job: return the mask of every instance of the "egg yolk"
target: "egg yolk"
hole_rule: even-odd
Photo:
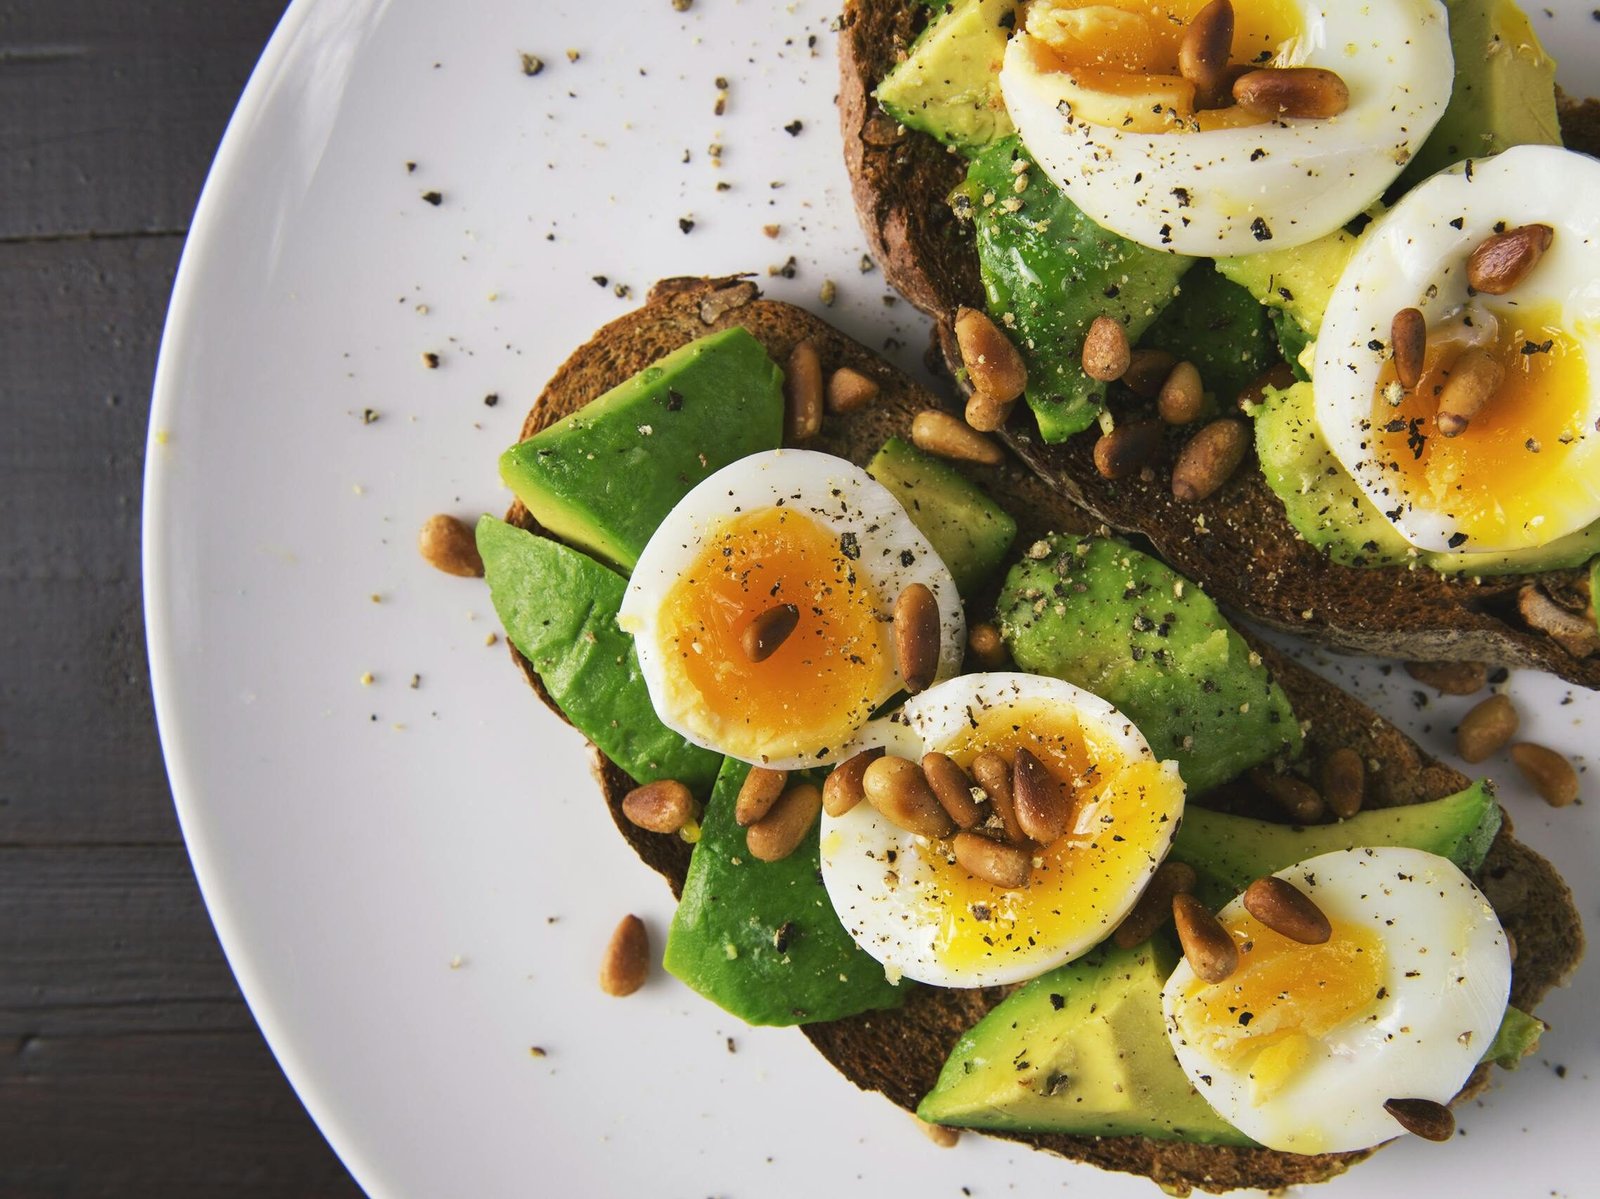
[[[735,515],[706,538],[695,560],[670,589],[660,613],[681,678],[697,693],[699,719],[722,745],[750,760],[818,750],[856,729],[895,688],[885,605],[861,568],[854,537],[840,535],[797,510],[775,507]],[[792,603],[800,613],[794,631],[764,661],[752,661],[741,643],[746,627],[769,609]]]
[[[1450,515],[1457,529],[1452,547],[1471,551],[1473,542],[1502,546],[1543,543],[1538,531],[1553,515],[1588,497],[1587,490],[1563,488],[1558,481],[1568,472],[1584,469],[1591,451],[1583,434],[1590,393],[1587,365],[1581,344],[1562,330],[1556,306],[1490,308],[1498,327],[1494,339],[1484,346],[1506,370],[1503,383],[1461,434],[1450,438],[1438,434],[1435,421],[1439,395],[1449,378],[1451,366],[1469,340],[1461,326],[1430,330],[1423,374],[1414,390],[1401,391],[1391,360],[1382,367],[1372,403],[1371,449],[1383,471],[1397,475],[1398,489],[1414,506]]]
[[[1072,797],[1067,835],[1039,852],[1027,887],[1009,891],[971,875],[947,853],[930,852],[927,857],[931,878],[922,899],[939,924],[932,948],[952,968],[980,966],[1087,932],[1086,947],[1111,933],[1126,904],[1164,853],[1173,830],[1172,814],[1182,792],[1154,761],[1127,761],[1119,750],[1071,716],[1043,704],[1021,704],[983,714],[965,736],[944,749],[965,768],[986,749],[1012,760],[1019,748],[1028,748]]]
[[[1262,1103],[1292,1079],[1310,1054],[1312,1043],[1367,1011],[1381,996],[1387,958],[1379,936],[1365,927],[1334,921],[1331,939],[1320,945],[1301,944],[1273,931],[1245,912],[1223,922],[1239,949],[1239,967],[1222,983],[1208,984],[1196,979],[1184,994],[1174,1013],[1181,1035],[1220,1062],[1249,1068],[1254,1102]]]
[[[1024,27],[1034,40],[1036,69],[1064,73],[1071,81],[1067,99],[1075,117],[1099,125],[1141,133],[1203,130],[1263,122],[1235,107],[1196,109],[1195,85],[1178,72],[1179,49],[1187,27],[1210,0],[1168,0],[1162,4],[1136,0],[1091,3],[1081,0],[1037,0],[1028,8]],[[1290,0],[1237,0],[1231,62],[1263,65],[1303,32],[1297,4]]]

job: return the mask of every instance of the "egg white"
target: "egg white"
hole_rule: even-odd
[[[1382,3],[1301,3],[1303,36],[1283,47],[1270,66],[1321,67],[1337,72],[1350,88],[1350,108],[1335,118],[1282,120],[1249,127],[1178,133],[1133,133],[1080,120],[1072,114],[1057,74],[1036,69],[1026,32],[1009,41],[1000,76],[1005,103],[1026,148],[1045,172],[1093,221],[1144,246],[1186,255],[1224,256],[1287,248],[1324,236],[1363,211],[1400,172],[1440,118],[1453,90],[1453,60],[1444,5],[1436,0],[1386,0]]]
[[[1387,995],[1313,1044],[1309,1058],[1284,1087],[1258,1106],[1253,1103],[1247,1068],[1217,1060],[1186,1035],[1179,1014],[1182,998],[1197,982],[1187,960],[1180,963],[1163,989],[1163,1008],[1173,1049],[1196,1089],[1225,1120],[1268,1148],[1297,1153],[1342,1152],[1381,1144],[1405,1131],[1382,1106],[1390,1098],[1424,1098],[1447,1104],[1462,1087],[1495,1036],[1507,1002],[1512,968],[1506,936],[1488,900],[1450,860],[1415,849],[1387,847],[1343,850],[1309,859],[1276,874],[1306,893],[1333,922],[1364,926],[1379,935],[1387,954],[1381,984]],[[1225,921],[1243,914],[1242,896],[1220,913]]]

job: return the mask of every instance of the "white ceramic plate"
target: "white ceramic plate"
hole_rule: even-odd
[[[595,797],[579,738],[543,712],[507,661],[484,587],[426,570],[413,545],[426,515],[503,510],[495,463],[543,382],[567,353],[664,275],[758,271],[794,260],[793,278],[763,278],[770,295],[814,306],[826,278],[839,288],[830,319],[914,369],[925,327],[866,272],[837,144],[832,0],[701,0],[681,15],[665,0],[614,6],[519,0],[298,0],[284,20],[236,113],[195,220],[175,294],[155,392],[145,518],[147,603],[154,685],[173,789],[201,886],[243,991],[293,1084],[356,1178],[374,1196],[871,1194],[1153,1193],[1145,1181],[1114,1178],[973,1135],[951,1153],[933,1149],[901,1111],[843,1081],[794,1030],[747,1030],[664,975],[625,1002],[602,997],[593,982],[600,948],[622,913],[641,912],[659,944],[672,908],[666,887],[631,856]],[[1324,1195],[1415,1195],[1470,1181],[1478,1193],[1578,1195],[1594,1185],[1600,974],[1592,958],[1573,987],[1545,1006],[1554,1029],[1540,1054],[1466,1113],[1454,1147],[1402,1143]],[[1600,910],[1600,825],[1590,807],[1550,813],[1496,763],[1521,835],[1560,864],[1589,916]],[[1533,736],[1583,755],[1598,702],[1542,678],[1513,681]],[[1600,29],[1585,6],[1567,2],[1533,17],[1575,91],[1600,87]],[[1460,703],[1412,709],[1410,681],[1339,663],[1337,669],[1441,753]],[[718,76],[729,81],[726,115],[714,114]],[[520,54],[543,58],[542,73],[524,75]]]

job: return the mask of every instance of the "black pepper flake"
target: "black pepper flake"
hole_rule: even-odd
[[[1114,283],[1105,288],[1103,293],[1106,298],[1111,299],[1115,299],[1120,293],[1120,287]]]
[[[796,119],[783,126],[784,130],[792,137],[799,135],[803,128],[803,121]]]
[[[792,921],[786,921],[774,932],[774,948],[781,953],[786,951],[793,938],[798,930]]]
[[[591,277],[594,283],[603,288],[609,286],[609,278],[604,275],[596,275]]]
[[[1256,217],[1250,226],[1253,237],[1259,242],[1271,241],[1273,235],[1266,221],[1261,217]]]
[[[692,218],[686,217],[681,217],[678,221],[679,229],[686,235],[690,233],[695,227],[695,222]]]
[[[1553,348],[1553,340],[1546,340],[1541,343],[1536,343],[1530,340],[1525,342],[1521,349],[1522,355],[1527,356],[1544,353],[1550,353]]]
[[[1266,156],[1268,152],[1263,148],[1258,147],[1250,154],[1250,162],[1258,161]]]
[[[415,173],[418,164],[414,161],[407,161],[405,164],[405,168],[408,173]]]
[[[1252,1012],[1247,1011],[1241,1011],[1238,1016],[1238,1022],[1240,1026],[1248,1026],[1252,1021],[1254,1017]]]
[[[1182,187],[1173,188],[1171,193],[1176,200],[1180,208],[1185,208],[1190,206],[1192,202],[1191,192],[1186,188]]]
[[[488,407],[495,407],[498,403],[500,398],[498,393],[489,393],[484,398],[484,404]]]
[[[522,74],[529,77],[536,76],[542,72],[545,64],[542,59],[533,54],[521,53],[520,58]]]
[[[442,204],[443,194],[435,189],[422,193],[421,198],[428,204],[436,207]]]
[[[361,415],[362,423],[370,425],[379,419],[379,413],[375,410],[371,408],[365,408]]]
[[[1385,348],[1385,344],[1381,339],[1373,338],[1367,343],[1367,347],[1370,351],[1377,352],[1382,352]]]
[[[1464,225],[1464,217],[1457,217],[1448,222],[1450,226],[1457,230],[1461,230]]]
[[[909,568],[915,563],[915,554],[910,550],[903,550],[900,555],[900,563],[903,568]]]
[[[427,369],[437,369],[441,361],[440,355],[436,352],[429,351],[422,354],[422,361]]]
[[[1450,536],[1447,542],[1448,548],[1455,549],[1465,543],[1468,539],[1468,535],[1458,531]]]
[[[854,561],[860,559],[861,552],[857,536],[854,532],[844,532],[840,538],[840,552],[846,559]]]
[[[676,412],[681,410],[684,404],[684,396],[675,389],[669,388],[665,406],[667,411],[672,412]]]
[[[1053,1010],[1059,1011],[1063,1009],[1065,1005],[1065,1000],[1063,995],[1058,993],[1050,993],[1049,998]]]

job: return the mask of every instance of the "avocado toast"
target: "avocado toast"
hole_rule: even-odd
[[[796,344],[809,338],[826,370],[849,367],[879,385],[877,401],[846,416],[829,416],[812,446],[863,463],[889,438],[904,434],[916,412],[930,406],[931,397],[862,348],[797,308],[760,299],[754,284],[738,279],[676,279],[657,285],[645,307],[612,323],[574,353],[547,386],[523,428],[524,439],[544,430],[672,352],[718,331],[740,327],[752,334],[773,362],[785,363]],[[908,986],[901,1006],[805,1025],[806,1036],[851,1080],[913,1111],[934,1086],[953,1047],[1004,994],[998,987],[974,991]],[[1354,700],[1260,643],[1251,646],[1306,724],[1305,757],[1317,762],[1339,748],[1352,748],[1368,761],[1368,806],[1379,810],[1410,805],[1462,792],[1468,780],[1424,755],[1405,736]],[[1141,1173],[1176,1192],[1246,1186],[1275,1187],[1329,1178],[1371,1151],[1305,1156],[1252,1148],[1122,1136],[1016,1133],[1016,1140],[1104,1167]],[[1513,840],[1505,824],[1483,863],[1481,882],[1519,948],[1511,1002],[1531,1011],[1545,992],[1567,975],[1581,950],[1581,931],[1566,888],[1543,861]],[[1092,534],[1091,522],[1023,469],[1006,463],[970,471],[1020,523],[1018,545],[1035,546],[1050,534]],[[595,771],[617,827],[642,859],[664,876],[677,894],[690,876],[690,845],[677,836],[646,832],[622,816],[622,800],[637,782],[597,749]],[[547,681],[521,653],[513,656],[530,683],[549,704]],[[510,525],[544,534],[519,502],[507,513]],[[1467,1089],[1484,1086],[1488,1068],[1479,1068]],[[993,590],[969,604],[990,603]]]
[[[1458,563],[1450,574],[1411,564],[1361,565],[1361,537],[1341,561],[1296,529],[1253,452],[1227,482],[1204,499],[1182,501],[1172,495],[1172,467],[1187,435],[1168,429],[1145,472],[1110,481],[1096,469],[1094,429],[1047,445],[1024,411],[1001,434],[1008,444],[1060,493],[1115,529],[1142,535],[1179,571],[1199,581],[1220,602],[1268,625],[1348,650],[1419,660],[1476,660],[1544,669],[1587,687],[1600,686],[1600,638],[1594,630],[1585,555],[1553,568],[1478,575]],[[846,158],[862,226],[891,286],[938,322],[934,354],[957,379],[965,375],[953,328],[958,309],[986,305],[972,222],[959,219],[949,200],[969,180],[967,160],[931,136],[906,127],[880,106],[873,92],[904,57],[928,19],[929,8],[911,1],[868,5],[850,0],[842,16],[840,109]],[[1592,106],[1562,102],[1561,118],[1568,145],[1584,150],[1595,145]],[[977,5],[1009,30],[1014,5]],[[1283,474],[1311,479],[1312,468],[1280,461]],[[1216,275],[1197,285],[1219,295]],[[1327,499],[1313,521],[1338,506]],[[1225,323],[1230,313],[1211,311],[1211,319]],[[1118,419],[1141,408],[1118,406]]]

